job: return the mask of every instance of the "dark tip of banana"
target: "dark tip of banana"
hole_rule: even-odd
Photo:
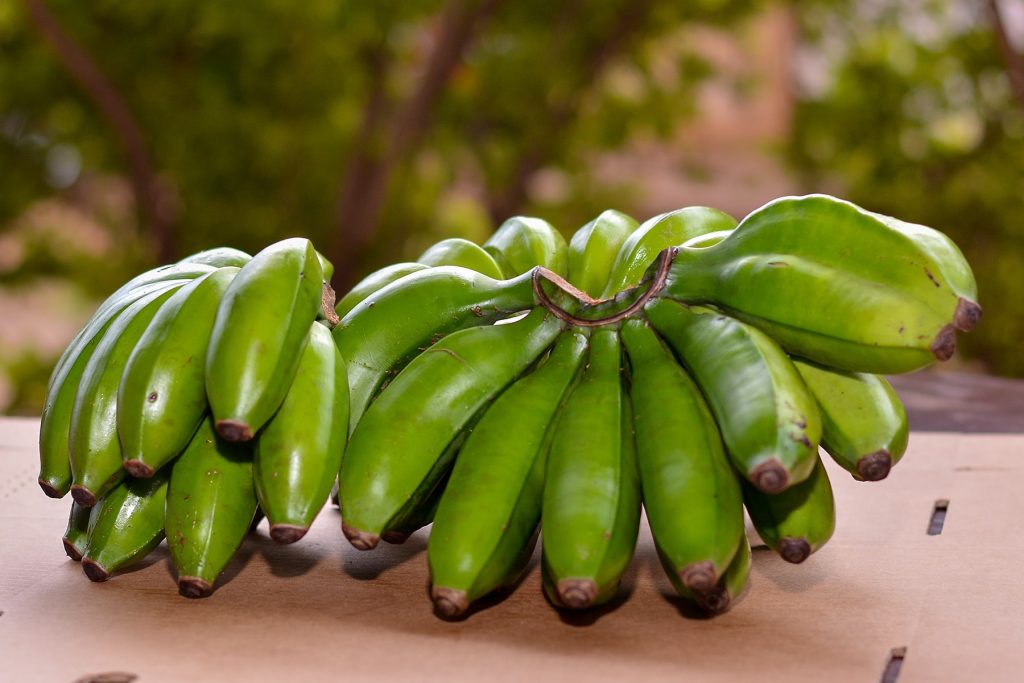
[[[66,538],[62,539],[65,552],[68,557],[74,561],[81,561],[83,556],[83,555],[75,545]]]
[[[717,573],[712,563],[707,561],[690,564],[679,571],[680,581],[690,590],[696,592],[706,591],[712,588],[717,581]]]
[[[150,466],[137,460],[126,460],[123,465],[124,467],[132,477],[148,479],[155,475],[156,470]]]
[[[62,498],[64,494],[60,492],[57,488],[42,479],[38,479],[38,483],[44,494],[51,498]]]
[[[215,427],[219,436],[226,441],[231,442],[239,442],[250,441],[254,435],[249,425],[244,421],[228,419],[217,421]]]
[[[721,614],[725,612],[730,608],[731,600],[727,590],[721,586],[715,586],[713,589],[696,595],[696,600],[698,604],[702,609],[711,614]]]
[[[453,589],[440,587],[433,587],[431,590],[431,597],[434,605],[434,609],[437,614],[445,618],[452,618],[462,615],[468,608],[468,600],[465,592]]]
[[[101,582],[105,581],[110,577],[110,573],[94,560],[85,557],[82,561],[82,568],[87,577],[92,581],[97,582]]]
[[[864,456],[857,463],[857,471],[863,481],[879,481],[886,478],[890,471],[892,464],[891,454],[886,449],[882,449]]]
[[[359,550],[373,550],[379,543],[380,537],[376,535],[355,529],[343,523],[342,526],[342,531],[353,547]]]
[[[386,531],[381,535],[381,539],[390,544],[404,544],[409,537],[409,534],[399,531]]]
[[[572,609],[584,609],[590,607],[594,602],[597,596],[597,585],[592,579],[564,579],[557,583],[556,590],[559,600],[563,605]]]
[[[753,484],[761,491],[767,494],[773,494],[778,493],[786,489],[789,483],[789,478],[788,473],[778,460],[771,459],[757,466],[751,473],[750,478]]]
[[[273,540],[282,544],[290,544],[302,539],[309,529],[293,525],[283,524],[278,524],[270,526],[270,535]]]
[[[178,583],[179,591],[180,595],[189,598],[199,598],[208,597],[213,591],[213,586],[207,581],[198,577],[184,576],[179,578]]]
[[[976,303],[964,298],[960,298],[954,316],[954,325],[958,330],[965,331],[970,331],[974,329],[980,321],[983,313],[982,308]]]
[[[96,495],[81,485],[73,485],[70,490],[71,495],[76,504],[82,507],[91,507],[95,505],[97,501]]]
[[[940,361],[945,361],[950,359],[953,355],[956,349],[956,328],[952,323],[942,328],[935,338],[930,347],[930,350],[935,358]]]
[[[779,555],[786,561],[795,564],[801,563],[807,559],[811,553],[811,548],[806,539],[787,537],[782,539],[779,545]]]

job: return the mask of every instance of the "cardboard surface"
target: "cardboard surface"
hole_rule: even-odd
[[[765,549],[755,550],[751,588],[729,613],[709,621],[681,615],[657,561],[646,524],[620,600],[610,608],[587,616],[561,616],[543,599],[537,566],[515,592],[455,624],[434,618],[426,591],[426,530],[404,544],[361,554],[343,541],[336,509],[326,507],[308,536],[294,546],[278,546],[268,538],[265,521],[248,540],[209,599],[193,601],[178,596],[166,550],[161,546],[142,566],[102,584],[91,584],[60,547],[70,500],[47,500],[35,485],[37,420],[0,419],[0,681],[66,681],[118,671],[133,675],[137,681],[489,681],[776,681],[881,682],[893,648],[907,648],[897,682],[1020,681],[1024,671],[1024,552],[1011,533],[1024,515],[1024,436],[914,432],[908,454],[883,483],[858,483],[836,467],[830,468],[837,500],[838,527],[831,543],[800,566],[788,565]],[[937,499],[950,501],[941,535],[925,533]]]

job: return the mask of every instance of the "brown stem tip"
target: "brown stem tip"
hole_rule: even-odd
[[[340,319],[335,310],[336,300],[336,293],[328,282],[325,281],[323,284],[321,301],[322,311],[326,320],[332,329],[340,323]]]
[[[773,458],[762,463],[753,470],[750,475],[750,479],[755,486],[761,491],[767,494],[775,494],[785,490],[789,483],[789,478],[788,473],[779,461]]]
[[[307,533],[308,529],[299,526],[286,524],[276,524],[270,526],[270,536],[276,542],[282,544],[289,544],[297,542]]]
[[[779,548],[779,555],[786,561],[795,564],[801,563],[807,559],[811,553],[811,548],[806,539],[801,538],[785,537],[780,541]]]
[[[976,303],[964,298],[960,298],[954,315],[954,326],[961,331],[970,331],[974,329],[980,321],[982,314],[982,308]]]
[[[947,361],[954,355],[957,343],[956,336],[956,328],[951,324],[942,328],[935,338],[930,347],[930,351],[937,360],[942,361]]]
[[[885,449],[880,450],[863,456],[857,463],[857,471],[863,481],[879,481],[886,478],[890,471],[892,464],[891,454]]]
[[[571,609],[585,609],[592,606],[597,596],[597,585],[592,579],[564,579],[559,581],[556,586],[556,592],[560,602]]]
[[[242,442],[251,440],[254,435],[248,423],[240,420],[229,419],[217,421],[215,427],[219,436],[226,441],[231,442]]]
[[[93,559],[87,558],[82,560],[82,568],[87,577],[92,581],[97,582],[101,582],[105,581],[110,577],[110,573]]]
[[[64,493],[48,482],[42,479],[38,479],[38,484],[47,497],[59,499],[63,497]]]
[[[126,471],[133,477],[147,479],[153,477],[155,474],[156,470],[150,466],[138,460],[132,459],[124,462],[123,465]]]
[[[717,573],[712,562],[708,561],[704,561],[688,565],[679,571],[679,576],[683,584],[690,590],[696,592],[709,591],[717,581]]]
[[[410,534],[404,533],[406,532],[392,530],[382,533],[381,539],[390,544],[394,544],[398,545],[403,544],[408,540]]]
[[[181,576],[178,581],[179,593],[183,596],[189,598],[202,598],[207,597],[212,594],[213,590],[212,584],[205,580],[198,577],[186,576]]]
[[[380,536],[355,529],[343,523],[342,528],[343,535],[348,539],[352,546],[359,550],[372,550],[379,544]]]
[[[441,587],[433,587],[431,590],[431,597],[434,604],[434,609],[437,614],[445,618],[453,618],[461,615],[467,611],[469,605],[467,596],[464,591]]]
[[[70,490],[73,499],[80,507],[91,507],[95,505],[97,501],[96,495],[84,487],[76,484],[72,486]]]
[[[710,590],[697,594],[696,599],[697,603],[704,611],[715,615],[725,613],[729,608],[731,603],[731,599],[727,590],[721,586],[716,586]]]
[[[83,554],[69,539],[63,537],[62,541],[66,555],[72,560],[77,562],[82,560]]]

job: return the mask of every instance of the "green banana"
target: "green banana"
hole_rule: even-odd
[[[117,432],[117,392],[126,363],[137,343],[159,309],[175,293],[173,288],[152,293],[130,305],[107,330],[84,368],[75,398],[71,419],[69,437],[69,455],[73,476],[72,495],[78,504],[91,507],[125,476],[121,447]]]
[[[350,433],[356,426],[372,398],[388,377],[432,343],[450,333],[464,328],[484,325],[534,306],[533,284],[529,272],[510,280],[496,280],[471,270],[454,266],[444,266],[410,274],[372,294],[350,311],[333,331],[335,341],[347,365],[350,396]]]
[[[658,551],[666,558],[673,577],[677,576],[684,586],[693,591],[706,591],[717,583],[735,554],[744,530],[742,494],[724,451],[718,428],[699,390],[645,320],[633,319],[623,324],[621,335],[629,356],[632,380],[631,396],[634,413],[637,453],[644,507]]]
[[[859,480],[876,481],[886,478],[892,465],[899,461],[908,446],[909,429],[906,411],[895,391],[886,379],[877,375],[847,372],[823,367],[806,360],[794,358],[793,362],[818,404],[822,419],[822,446],[837,463]]]
[[[314,250],[318,261],[321,267],[322,277],[322,282],[329,284],[334,274],[334,266],[332,262],[326,258],[323,254],[318,251]]]
[[[271,538],[280,543],[292,543],[302,538],[326,501],[338,472],[345,445],[348,421],[348,386],[344,363],[328,329],[314,322],[309,329],[309,340],[303,352],[295,378],[280,408],[257,438],[253,466],[255,487],[260,506],[269,521]]]
[[[733,229],[721,230],[695,236],[682,244],[682,248],[704,248],[714,246],[730,235]]]
[[[375,548],[381,533],[389,528],[391,520],[401,516],[413,493],[439,480],[447,468],[441,457],[447,447],[482,408],[519,375],[549,346],[562,328],[561,321],[543,309],[536,309],[519,322],[464,330],[448,336],[416,357],[373,402],[354,430],[344,456],[339,481],[344,534],[357,549]]]
[[[335,309],[339,318],[343,318],[359,303],[382,288],[411,273],[425,270],[430,267],[419,263],[398,263],[384,267],[371,273],[354,285],[350,291],[338,302]]]
[[[719,584],[712,590],[696,594],[695,598],[699,607],[706,612],[715,615],[728,611],[740,597],[748,583],[751,567],[752,554],[749,542],[745,535],[741,539],[740,546]]]
[[[620,366],[622,352],[617,330],[603,326],[591,334],[587,364],[581,379],[568,398],[555,429],[548,455],[542,511],[543,574],[546,594],[555,605],[579,610],[603,603],[614,595],[634,552],[639,527],[641,496],[629,399],[624,389]]]
[[[243,267],[253,256],[243,251],[228,247],[218,247],[195,253],[182,259],[178,263],[189,263],[207,265],[215,268],[232,267]]]
[[[588,339],[578,332],[563,333],[539,369],[517,381],[490,406],[463,445],[436,513],[428,544],[432,599],[438,613],[449,618],[464,613],[473,601],[518,579],[530,555],[524,551],[536,535],[544,486],[545,449],[557,411],[585,356]]]
[[[177,280],[191,280],[213,271],[215,267],[201,263],[182,262],[159,267],[143,273],[130,280],[109,296],[98,306],[90,321],[97,319],[106,313],[112,307],[117,307],[125,297],[140,288],[159,283]],[[58,360],[58,367],[62,362]],[[77,339],[72,342],[73,346]]]
[[[766,493],[777,493],[809,476],[813,468],[821,435],[821,421],[816,404],[790,360],[772,339],[754,327],[707,308],[686,306],[671,300],[657,298],[645,307],[647,316],[676,352],[684,365],[700,387],[715,417],[733,464],[739,472]]]
[[[518,216],[506,220],[492,236],[484,243],[483,248],[495,259],[507,279],[527,272],[536,266],[542,266],[562,276],[566,274],[568,263],[568,248],[564,237],[549,223],[539,218]]]
[[[777,199],[747,216],[731,234],[714,247],[678,249],[662,295],[689,303],[712,303],[770,334],[789,352],[826,365],[859,372],[886,373],[908,372],[951,357],[956,347],[956,329],[973,329],[981,314],[971,269],[951,241],[939,232],[868,212],[850,203],[822,195]]]
[[[770,495],[763,493],[743,482],[743,494],[747,510],[756,530],[766,544],[788,562],[800,563],[826,543],[834,531],[835,519],[833,493],[827,473],[821,460],[817,458],[812,474],[808,479],[778,494]]]
[[[474,270],[497,280],[504,279],[501,268],[490,254],[478,245],[468,240],[460,238],[451,238],[440,241],[429,248],[417,258],[418,263],[431,267],[444,266],[458,266]]]
[[[122,295],[118,301],[108,306],[106,312],[94,315],[63,353],[49,380],[40,426],[39,444],[40,452],[40,471],[38,482],[45,494],[54,498],[62,498],[68,491],[72,482],[71,467],[69,457],[69,442],[70,424],[76,395],[83,372],[101,339],[113,322],[128,306],[144,297],[178,287],[189,281],[185,279],[156,282],[140,286]]]
[[[737,220],[723,212],[709,207],[687,207],[672,212],[656,216],[646,221],[633,231],[620,248],[611,269],[604,292],[604,298],[610,298],[624,290],[638,285],[649,267],[654,263],[660,252],[667,248],[679,245],[695,237],[714,232],[734,229]]]
[[[91,581],[106,581],[113,572],[128,566],[142,559],[163,540],[168,469],[164,470],[148,479],[127,479],[106,494],[95,506],[96,512],[90,521],[87,547],[82,562],[82,569]]]
[[[87,547],[90,518],[96,506],[91,508],[83,507],[72,501],[68,525],[62,540],[65,551],[68,557],[75,561],[81,561]]]
[[[638,227],[637,221],[626,214],[613,210],[607,210],[578,230],[570,239],[568,257],[568,279],[576,286],[593,297],[601,297],[606,288],[612,267],[623,244]]]
[[[228,287],[218,309],[206,359],[206,388],[209,404],[221,437],[230,441],[249,441],[280,406],[295,374],[310,327],[320,309],[324,287],[323,271],[315,251],[308,239],[291,238],[276,243],[264,249],[242,268]]]
[[[172,465],[166,505],[165,528],[170,554],[178,572],[179,593],[187,597],[196,598],[210,595],[217,578],[226,567],[246,536],[257,509],[257,501],[253,485],[251,444],[226,442],[217,437],[213,418],[204,419],[186,450]]]
[[[218,308],[225,291],[239,271],[238,267],[223,267],[195,280],[176,291],[159,310],[131,353],[120,381],[117,402],[117,425],[125,468],[135,477],[150,477],[185,448],[206,412],[205,361]]]

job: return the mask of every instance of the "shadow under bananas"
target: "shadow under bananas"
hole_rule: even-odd
[[[404,542],[400,544],[391,544],[383,541],[374,551],[365,552],[346,547],[342,556],[342,570],[350,577],[360,581],[368,581],[378,578],[381,574],[396,568],[413,560],[427,550],[427,535],[421,530],[412,535]]]

